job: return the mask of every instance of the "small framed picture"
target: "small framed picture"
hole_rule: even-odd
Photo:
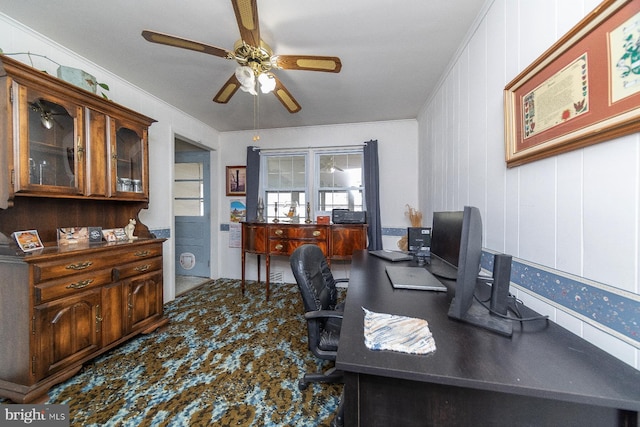
[[[62,246],[89,242],[89,232],[87,227],[68,227],[64,228],[58,228],[58,245]]]
[[[108,242],[118,242],[127,241],[128,239],[124,230],[124,228],[116,228],[112,229],[103,229],[102,232],[104,239]]]
[[[246,196],[246,166],[226,166],[226,196]]]
[[[89,233],[89,242],[92,243],[96,243],[101,242],[103,237],[102,234],[102,228],[100,227],[88,227]]]
[[[246,206],[243,200],[231,200],[230,209],[230,222],[240,223],[246,219]]]
[[[37,230],[27,230],[25,231],[19,231],[12,233],[13,237],[20,248],[23,252],[29,252],[44,248],[39,236]]]

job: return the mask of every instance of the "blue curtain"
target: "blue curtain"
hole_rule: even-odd
[[[257,217],[257,206],[259,191],[260,169],[260,150],[256,147],[250,145],[247,149],[246,174],[246,221],[250,222],[255,220]]]
[[[372,140],[365,143],[363,152],[364,158],[364,171],[365,193],[368,228],[368,250],[374,250],[383,249],[380,214],[379,193],[379,173],[378,150],[378,140]]]

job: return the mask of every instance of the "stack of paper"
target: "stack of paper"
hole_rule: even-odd
[[[416,318],[373,312],[363,307],[365,313],[364,322],[364,333],[365,345],[371,350],[389,350],[407,353],[418,354],[427,354],[436,350],[435,341],[430,331],[426,320]]]

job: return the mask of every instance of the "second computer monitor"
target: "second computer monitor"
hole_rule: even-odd
[[[448,263],[453,267],[457,267],[460,250],[460,243],[462,230],[463,216],[463,211],[447,211],[445,212],[434,212],[433,217],[433,224],[431,236],[431,253],[437,256]]]

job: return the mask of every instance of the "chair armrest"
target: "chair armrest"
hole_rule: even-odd
[[[336,318],[343,319],[343,311],[325,310],[318,310],[316,311],[309,311],[304,314],[306,320],[316,319],[323,318]]]

